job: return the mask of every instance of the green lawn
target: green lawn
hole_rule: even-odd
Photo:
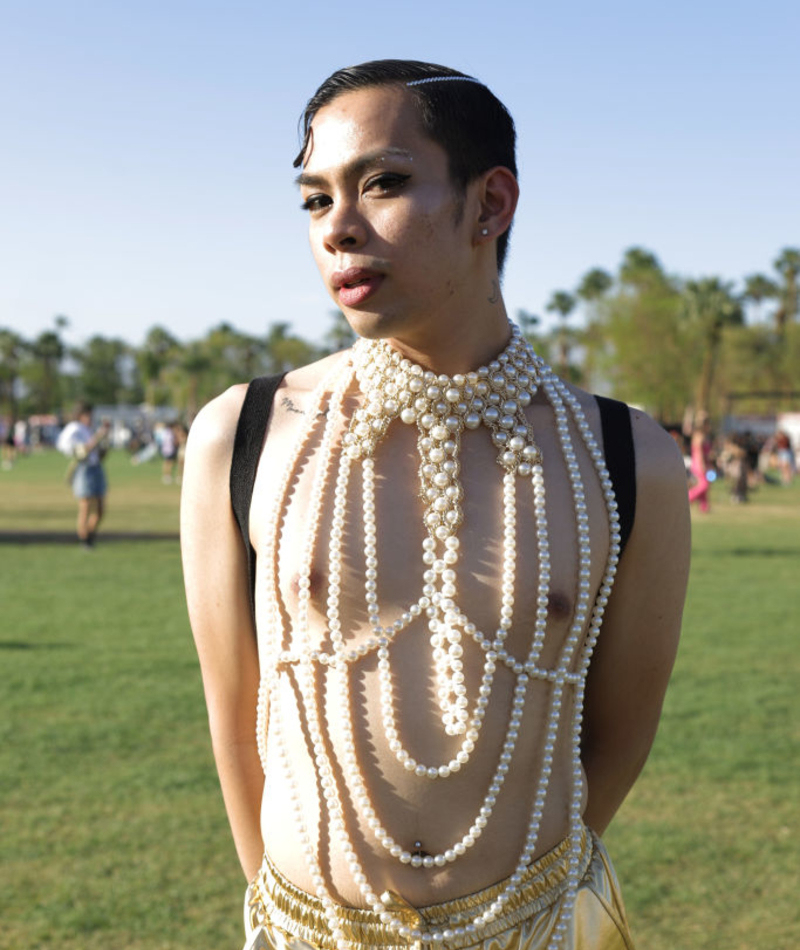
[[[183,605],[177,540],[177,486],[161,484],[158,465],[132,468],[121,454],[109,458],[110,492],[106,537],[92,554],[72,543],[74,508],[59,456],[45,455],[22,460],[12,472],[0,471],[0,886],[0,950],[234,950],[241,945],[240,907],[244,882],[230,841],[209,749],[199,674]],[[800,928],[796,836],[800,823],[800,671],[795,618],[800,614],[800,484],[788,489],[765,486],[747,506],[731,507],[718,486],[712,515],[695,519],[694,562],[683,641],[657,744],[643,777],[606,836],[623,884],[639,950],[796,950]],[[20,540],[21,531],[50,533]]]

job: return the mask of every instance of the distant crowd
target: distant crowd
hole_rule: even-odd
[[[758,434],[749,430],[712,433],[710,421],[699,416],[692,427],[668,427],[684,456],[691,498],[706,511],[709,485],[718,478],[726,479],[733,502],[747,502],[750,492],[765,482],[792,483],[800,465],[800,440],[793,441],[788,432],[778,429],[769,434]],[[166,484],[181,481],[188,428],[181,420],[151,419],[141,416],[132,419],[103,417],[96,413],[109,428],[109,446],[129,453],[133,464],[138,465],[160,460],[162,481]],[[0,418],[0,440],[2,444],[2,467],[9,470],[19,455],[43,448],[55,448],[65,424],[56,416],[32,416],[26,419]]]
[[[778,428],[773,433],[759,435],[749,430],[723,432],[714,434],[707,418],[699,417],[687,435],[680,427],[670,427],[670,432],[682,450],[689,487],[689,498],[703,512],[709,511],[709,487],[718,479],[724,479],[734,503],[747,503],[751,492],[766,483],[789,485],[793,482],[800,464],[800,442],[795,446],[788,432]]]
[[[132,420],[109,417],[96,412],[94,421],[108,428],[108,447],[128,452],[133,465],[161,459],[162,481],[180,483],[188,428],[181,420],[148,419],[142,416]],[[11,469],[18,458],[34,451],[59,448],[59,438],[69,425],[54,415],[15,419],[0,418],[0,441],[2,445],[2,469]]]

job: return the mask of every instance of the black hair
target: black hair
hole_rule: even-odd
[[[294,162],[294,167],[301,167],[310,142],[312,122],[317,112],[343,93],[383,85],[395,85],[405,87],[417,106],[424,133],[446,151],[452,183],[462,195],[470,182],[492,167],[505,166],[517,177],[515,146],[516,134],[513,119],[506,108],[485,85],[461,72],[444,66],[417,61],[388,59],[369,62],[337,70],[323,82],[308,102],[300,121],[302,147]],[[506,258],[511,227],[497,239],[497,264],[501,273]],[[430,81],[417,85],[412,83],[436,77],[459,77],[465,80]]]

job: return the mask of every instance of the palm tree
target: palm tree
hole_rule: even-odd
[[[175,368],[178,372],[178,378],[183,384],[185,395],[185,413],[188,420],[193,420],[200,408],[200,384],[202,376],[212,367],[213,362],[204,341],[192,341],[180,348]]]
[[[54,412],[60,408],[60,375],[61,363],[66,353],[65,346],[57,331],[44,331],[34,340],[29,349],[30,354],[34,359],[34,363],[29,368],[29,381],[33,390],[33,406],[37,412]]]
[[[100,335],[94,335],[81,348],[71,348],[70,355],[78,366],[78,387],[84,398],[93,403],[113,404],[122,400],[125,391],[124,376],[124,362],[130,351],[129,347],[123,340],[107,338]]]
[[[728,326],[741,326],[743,322],[743,313],[740,299],[732,293],[732,283],[721,281],[717,276],[687,282],[684,289],[684,297],[687,314],[696,327],[703,348],[701,369],[696,394],[696,411],[708,412],[716,365],[724,328]]]
[[[537,314],[521,308],[516,310],[515,319],[524,337],[533,347],[536,353],[545,360],[549,360],[549,352],[548,339],[541,333],[542,318]]]
[[[663,281],[665,276],[661,265],[657,257],[651,252],[637,245],[626,250],[619,271],[619,278],[621,283],[634,288],[651,285],[657,281]]]
[[[523,336],[532,343],[535,344],[539,342],[536,330],[541,324],[541,317],[524,309],[521,308],[516,311],[516,321],[520,328]]]
[[[277,322],[270,325],[267,332],[266,347],[268,366],[268,371],[272,373],[280,373],[308,363],[319,357],[319,352],[316,347],[304,339],[291,332],[291,324],[287,322]]]
[[[779,295],[779,287],[777,283],[768,277],[762,274],[756,273],[745,278],[745,289],[743,295],[743,299],[751,301],[755,304],[760,317],[760,306],[764,300],[774,298]]]
[[[775,315],[776,321],[776,329],[780,338],[784,337],[786,324],[796,318],[798,314],[798,278],[800,274],[800,249],[792,248],[784,248],[774,263],[774,267],[781,275],[783,279],[783,285],[779,290],[781,303]]]
[[[12,419],[17,419],[17,402],[16,395],[19,372],[20,362],[27,348],[26,344],[22,337],[12,330],[0,327],[0,406],[5,405]]]
[[[562,321],[558,332],[559,368],[561,374],[565,375],[569,366],[569,343],[566,322],[576,305],[576,298],[571,294],[563,290],[554,292],[545,309],[549,312],[557,312]]]
[[[154,326],[148,331],[143,346],[138,349],[136,356],[137,365],[143,381],[145,402],[149,405],[154,405],[158,402],[157,389],[162,380],[163,371],[175,356],[178,346],[178,341],[165,328],[158,326]]]
[[[209,331],[204,341],[206,351],[210,358],[213,380],[213,388],[220,392],[232,384],[251,379],[263,372],[266,352],[266,344],[264,340],[238,330],[229,323],[221,323]]]
[[[613,283],[613,278],[604,270],[600,268],[593,268],[584,275],[576,291],[577,296],[589,303],[595,302],[601,299],[611,287]]]

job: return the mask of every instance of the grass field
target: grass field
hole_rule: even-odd
[[[109,458],[110,503],[105,536],[94,553],[81,552],[71,540],[75,510],[57,455],[25,459],[0,476],[0,950],[234,950],[241,945],[240,907],[244,882],[230,840],[209,749],[200,679],[184,609],[176,534],[178,488],[161,484],[157,465],[134,469],[118,454]],[[693,570],[682,645],[657,744],[640,782],[606,836],[624,887],[639,950],[796,950],[800,942],[798,830],[800,826],[800,673],[797,622],[800,610],[800,484],[790,488],[764,487],[747,506],[730,507],[718,486],[712,515],[695,521]]]

